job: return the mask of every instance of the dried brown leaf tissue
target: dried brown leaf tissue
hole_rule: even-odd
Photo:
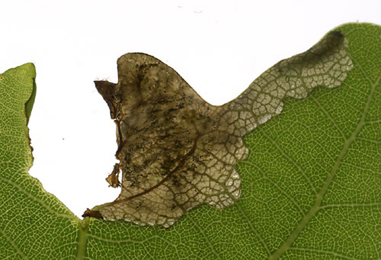
[[[95,81],[96,88],[103,97],[110,110],[111,117],[116,123],[118,148],[116,156],[119,161],[107,179],[110,187],[121,187],[121,193],[115,201],[98,206],[92,210],[86,210],[83,217],[94,217],[106,220],[123,220],[142,225],[157,225],[168,227],[172,225],[189,210],[202,204],[208,204],[218,209],[224,208],[234,204],[241,196],[241,178],[235,167],[237,162],[246,158],[249,151],[242,140],[243,136],[282,111],[284,97],[304,98],[316,86],[336,87],[342,83],[353,66],[347,51],[348,41],[339,31],[333,31],[325,36],[322,40],[306,52],[281,61],[262,74],[237,98],[221,106],[214,106],[207,103],[170,67],[150,55],[139,53],[128,53],[118,59],[118,84],[105,81]]]

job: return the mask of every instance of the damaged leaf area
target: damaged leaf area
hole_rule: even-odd
[[[130,53],[118,58],[118,76],[119,80],[117,84],[104,81],[95,82],[98,91],[109,106],[111,117],[116,123],[118,148],[116,156],[120,163],[115,165],[107,180],[111,187],[121,187],[121,192],[117,199],[113,202],[98,206],[96,210],[87,210],[83,216],[100,218],[106,220],[123,220],[142,225],[157,225],[168,227],[172,225],[189,210],[202,204],[208,204],[218,209],[233,205],[241,196],[241,179],[235,168],[236,163],[247,158],[248,152],[242,138],[248,133],[282,111],[284,97],[305,98],[312,89],[318,86],[333,87],[339,86],[345,79],[349,70],[353,67],[351,59],[347,52],[348,42],[341,32],[333,31],[325,36],[322,40],[306,52],[279,62],[260,76],[236,99],[222,106],[213,106],[204,101],[173,69],[154,57],[140,53]],[[119,173],[122,177],[120,184]]]

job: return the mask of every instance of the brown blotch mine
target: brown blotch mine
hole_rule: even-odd
[[[107,179],[110,186],[115,187],[121,186],[121,193],[115,201],[97,207],[97,211],[87,210],[83,216],[99,218],[106,220],[123,220],[142,225],[157,225],[169,227],[189,210],[202,204],[207,204],[220,209],[234,204],[241,197],[241,178],[234,168],[237,162],[246,158],[249,152],[242,140],[243,136],[282,111],[283,104],[282,100],[286,97],[303,98],[316,86],[336,87],[342,83],[353,66],[347,51],[348,42],[340,32],[330,32],[318,43],[306,52],[281,61],[265,72],[258,78],[237,98],[222,106],[213,106],[203,100],[173,69],[154,57],[140,53],[130,53],[118,58],[118,84],[105,81],[95,81],[96,88],[110,108],[111,118],[116,122],[118,150],[115,155],[119,161]],[[122,175],[122,183],[118,179],[120,170]]]

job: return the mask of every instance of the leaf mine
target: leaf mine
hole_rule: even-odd
[[[348,43],[345,37],[337,30],[328,34],[318,43],[306,52],[281,61],[265,72],[250,85],[242,94],[232,101],[221,106],[213,106],[204,101],[173,69],[154,57],[140,53],[128,53],[118,59],[118,84],[105,81],[95,81],[96,88],[109,106],[111,118],[116,122],[118,149],[115,156],[120,160],[107,179],[109,185],[115,188],[121,186],[121,193],[115,201],[97,207],[97,210],[87,210],[83,216],[101,218],[105,220],[125,220],[136,224],[168,227],[172,225],[189,210],[202,204],[208,204],[218,209],[222,209],[235,203],[241,196],[241,179],[235,168],[238,161],[243,160],[248,156],[248,150],[243,141],[243,136],[282,111],[284,97],[305,98],[315,86],[337,87],[342,83],[353,66],[347,51]],[[122,178],[119,183],[120,170]]]

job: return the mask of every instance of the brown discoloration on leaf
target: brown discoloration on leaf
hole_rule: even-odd
[[[109,107],[110,111],[111,118],[114,119],[116,118],[116,114],[118,109],[119,109],[120,100],[118,96],[116,96],[115,90],[116,84],[108,82],[109,81],[94,81],[96,87],[98,91],[102,96],[106,102]]]
[[[218,128],[221,108],[212,106],[201,99],[185,81],[173,70],[155,58],[142,54],[126,54],[118,60],[119,82],[116,86],[112,85],[108,91],[102,89],[101,93],[111,109],[118,108],[112,113],[117,127],[117,138],[119,146],[116,155],[119,160],[122,173],[122,191],[117,200],[98,210],[105,219],[124,219],[144,224],[169,226],[188,210],[202,203],[208,203],[218,208],[230,205],[240,196],[240,180],[230,162],[236,163],[238,159],[243,159],[247,151],[242,142],[228,142],[229,136]],[[233,147],[237,151],[234,155],[228,154],[227,147]],[[112,185],[115,174],[111,174],[108,182]],[[228,181],[233,183],[229,189],[224,183]],[[122,101],[118,104],[113,104],[117,99]],[[216,151],[212,152],[214,144]]]
[[[99,219],[103,219],[103,218],[99,211],[95,210],[86,209],[86,210],[82,216],[83,217],[91,217]]]
[[[246,158],[249,153],[241,138],[257,126],[281,112],[284,97],[304,98],[317,84],[331,87],[338,86],[346,77],[347,73],[352,67],[352,63],[346,51],[347,43],[341,32],[333,32],[312,48],[304,53],[278,63],[263,74],[249,86],[247,90],[236,99],[222,106],[213,106],[204,101],[174,70],[152,56],[139,53],[127,54],[118,59],[118,84],[101,81],[96,82],[96,87],[107,103],[117,126],[117,136],[118,148],[116,155],[120,162],[107,179],[110,185],[114,187],[119,186],[118,173],[122,171],[122,191],[115,201],[99,207],[99,214],[106,220],[122,219],[142,225],[160,225],[168,227],[189,210],[201,204],[208,204],[220,209],[233,204],[241,195],[240,178],[234,167],[237,162]]]
[[[109,187],[117,188],[117,187],[121,186],[119,179],[119,177],[120,169],[119,164],[115,164],[112,172],[106,179],[106,180],[109,184]]]

